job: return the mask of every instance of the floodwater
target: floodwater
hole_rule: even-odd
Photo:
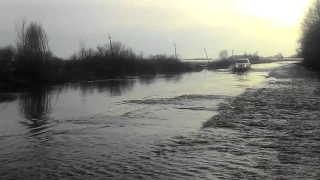
[[[285,151],[279,156],[280,149],[287,148],[291,141],[273,137],[289,133],[290,129],[282,129],[281,125],[286,124],[289,118],[301,117],[293,113],[283,117],[282,112],[276,109],[269,111],[262,107],[273,107],[267,102],[273,91],[259,92],[267,89],[288,81],[281,72],[285,71],[281,66],[286,66],[292,62],[279,62],[274,63],[253,65],[251,71],[239,74],[233,73],[229,70],[207,71],[179,75],[132,77],[96,82],[90,82],[37,89],[25,93],[2,96],[0,106],[0,179],[274,179],[304,179],[318,177],[317,162],[313,160],[312,169],[307,165],[299,166],[299,162],[308,163],[303,158],[310,160],[305,156],[294,157],[300,159],[290,166],[294,159],[292,154],[286,155]],[[280,132],[270,129],[270,121],[277,119],[271,112],[275,111],[278,119],[277,126],[271,126]],[[282,165],[278,158],[287,159]],[[280,95],[272,101],[280,101]],[[266,95],[261,98],[259,93]],[[298,143],[293,138],[292,143]],[[259,98],[256,104],[255,97]],[[295,171],[288,167],[294,167]]]

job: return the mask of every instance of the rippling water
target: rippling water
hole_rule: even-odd
[[[280,134],[289,133],[290,129],[281,130],[282,125],[287,123],[287,118],[294,118],[299,115],[282,116],[282,111],[275,109],[278,120],[274,121],[275,115],[268,111],[272,104],[265,102],[272,91],[265,91],[260,90],[279,85],[279,76],[283,82],[290,81],[282,74],[283,70],[273,70],[287,63],[255,64],[252,71],[242,74],[235,74],[226,69],[214,72],[206,71],[175,76],[147,76],[139,78],[133,77],[97,82],[91,82],[43,88],[20,94],[1,95],[0,112],[0,179],[197,179],[265,179],[271,176],[286,178],[278,175],[289,167],[279,164],[279,157],[286,160],[294,158],[284,152],[279,155],[280,144],[288,142],[281,139],[271,141]]]

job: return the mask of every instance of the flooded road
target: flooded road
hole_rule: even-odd
[[[292,140],[283,134],[290,134],[295,127],[288,129],[284,128],[289,119],[295,119],[302,116],[294,113],[285,114],[281,107],[290,102],[276,101],[282,97],[281,90],[279,97],[272,97],[274,91],[280,89],[290,93],[285,82],[293,82],[285,73],[288,62],[252,65],[253,70],[244,74],[235,74],[227,70],[209,71],[171,76],[147,76],[139,78],[133,77],[122,79],[66,85],[34,90],[23,94],[17,94],[1,99],[0,108],[0,179],[240,179],[274,179],[303,179],[319,177],[317,171],[318,161],[313,160],[313,164],[300,166],[299,162],[311,162],[308,156],[294,156],[302,150],[296,148],[292,155],[286,153],[285,148],[308,142]],[[273,98],[273,104],[268,102],[268,97]],[[285,98],[289,101],[292,97],[288,96]],[[305,124],[310,129],[313,125]],[[301,161],[293,161],[296,157]],[[318,82],[315,77],[312,81]]]

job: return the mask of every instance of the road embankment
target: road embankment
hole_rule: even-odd
[[[247,155],[253,159],[255,163],[254,169],[260,172],[260,177],[272,177],[276,179],[320,179],[320,79],[317,73],[308,70],[299,65],[293,64],[277,68],[270,73],[263,85],[256,88],[249,89],[241,95],[235,98],[231,99],[226,103],[220,105],[220,113],[203,124],[204,128],[217,128],[229,129],[236,132],[237,136],[241,139],[241,146],[246,147]]]

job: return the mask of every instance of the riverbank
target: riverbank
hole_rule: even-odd
[[[110,72],[111,67],[105,65],[105,70],[102,72],[97,74],[96,70],[91,69],[87,66],[88,62],[79,60],[79,61],[62,60],[58,63],[59,60],[53,60],[52,64],[59,64],[59,68],[53,68],[55,69],[47,79],[46,81],[39,83],[33,83],[25,77],[12,74],[8,74],[0,79],[0,93],[6,93],[19,92],[40,86],[57,85],[67,83],[74,83],[98,81],[109,79],[125,78],[131,76],[138,78],[145,76],[170,75],[180,75],[187,73],[199,72],[205,69],[213,71],[220,69],[228,69],[232,65],[232,61],[228,60],[221,60],[208,63],[206,62],[191,62],[172,59],[167,59],[150,60],[132,60],[133,62],[129,69],[127,63],[122,63],[122,66],[127,66]],[[258,62],[252,64],[261,64],[277,62],[280,60],[263,59]],[[71,68],[71,63],[72,65],[78,64]],[[101,65],[99,69],[103,68]]]
[[[320,123],[319,119],[320,113],[320,80],[318,74],[304,68],[300,65],[293,64],[277,68],[270,73],[265,82],[261,87],[249,89],[243,94],[220,105],[220,113],[203,124],[203,128],[207,131],[211,129],[224,129],[228,132],[232,132],[233,143],[223,151],[239,157],[239,153],[246,157],[246,161],[250,164],[245,168],[241,168],[241,172],[240,177],[247,179],[253,178],[290,179],[320,179],[320,174],[319,170],[320,166]],[[228,134],[224,138],[231,138]],[[225,139],[226,142],[230,142],[230,139]]]

